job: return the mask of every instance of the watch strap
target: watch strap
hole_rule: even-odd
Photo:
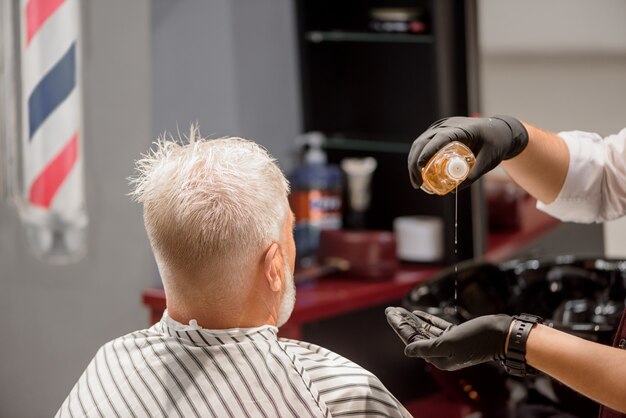
[[[535,324],[544,322],[542,318],[538,316],[527,314],[513,316],[514,321],[509,335],[508,346],[502,364],[506,372],[512,375],[521,377],[529,375],[535,375],[539,371],[526,364],[526,345],[529,334]]]

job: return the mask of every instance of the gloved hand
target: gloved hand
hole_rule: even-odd
[[[496,116],[491,118],[452,117],[441,119],[432,125],[413,142],[408,159],[408,165],[412,186],[417,189],[421,187],[422,181],[421,171],[435,153],[449,143],[454,141],[458,141],[468,146],[476,156],[476,162],[467,179],[459,185],[459,189],[465,188],[486,173],[494,168],[502,161],[514,157],[523,151],[528,143],[528,134],[524,126],[517,119],[506,116]]]
[[[475,318],[459,325],[454,325],[440,318],[421,311],[410,312],[402,308],[395,308],[391,307],[386,309],[387,321],[406,344],[405,353],[408,357],[421,357],[441,370],[456,370],[493,360],[504,360],[505,346],[513,318],[507,315],[488,315]]]

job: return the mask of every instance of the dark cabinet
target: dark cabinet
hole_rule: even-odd
[[[479,255],[484,249],[484,226],[480,185],[458,193],[458,243],[455,254],[454,240],[455,196],[431,196],[412,188],[408,179],[406,156],[415,137],[436,120],[450,115],[469,115],[477,111],[475,2],[447,0],[296,0],[300,61],[300,74],[304,131],[320,131],[327,137],[326,148],[331,162],[337,163],[345,157],[374,156],[379,163],[372,182],[372,203],[365,220],[366,228],[391,230],[394,217],[410,215],[442,216],[445,224],[445,261],[449,263]]]

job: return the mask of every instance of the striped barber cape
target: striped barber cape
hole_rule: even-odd
[[[296,340],[278,339],[276,326],[241,329],[215,330],[203,329],[191,321],[190,325],[183,325],[170,318],[166,312],[161,321],[149,329],[138,331],[116,339],[102,346],[75,385],[57,413],[56,417],[126,417],[130,416],[199,417],[299,417],[410,417],[410,415],[374,375],[347,359],[321,347]]]

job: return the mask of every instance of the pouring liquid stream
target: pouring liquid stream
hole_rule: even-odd
[[[454,141],[440,149],[428,162],[421,172],[423,180],[422,189],[429,193],[433,194],[444,195],[454,190],[455,196],[454,231],[454,258],[453,256],[455,278],[454,289],[454,297],[455,313],[458,313],[458,280],[457,276],[458,268],[457,264],[458,252],[458,185],[464,181],[475,164],[476,159],[470,148],[458,141]]]
[[[455,313],[458,313],[458,296],[457,289],[458,285],[457,280],[457,274],[458,269],[456,260],[458,237],[458,184],[455,188],[455,208],[454,231],[454,239],[455,265],[454,269],[455,273],[454,294],[454,301]]]

